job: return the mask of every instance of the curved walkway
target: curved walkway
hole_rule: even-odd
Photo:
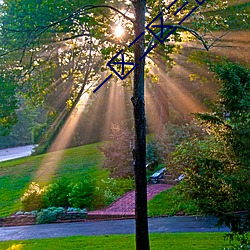
[[[88,214],[88,218],[90,219],[115,218],[133,218],[135,215],[135,191],[130,191],[111,204],[111,205],[104,209],[89,212]],[[150,200],[156,195],[165,190],[169,189],[172,185],[164,184],[156,184],[154,185],[149,185],[147,188],[147,197],[148,201]]]

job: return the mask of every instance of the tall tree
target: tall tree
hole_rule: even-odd
[[[112,24],[112,19],[119,21],[117,18],[117,13],[128,22],[132,22],[133,25],[126,23],[126,27],[134,34],[135,38],[140,37],[134,45],[134,63],[138,64],[134,71],[133,95],[132,100],[134,111],[135,137],[135,144],[133,152],[136,189],[136,243],[137,249],[149,249],[147,210],[146,167],[146,125],[144,95],[144,75],[145,57],[141,60],[145,52],[145,38],[149,44],[148,49],[156,39],[151,39],[151,35],[144,36],[146,13],[146,0],[137,0],[131,1],[134,7],[134,18],[120,10],[122,6],[126,7],[130,7],[130,1],[117,1],[114,5],[113,0],[108,6],[105,1],[89,1],[83,6],[80,5],[80,1],[69,2],[64,0],[56,1],[41,1],[37,2],[23,1],[20,8],[20,1],[8,0],[4,0],[3,10],[6,14],[2,16],[3,23],[2,32],[5,36],[7,43],[2,44],[0,50],[2,56],[21,50],[21,61],[26,63],[21,70],[27,75],[29,80],[35,75],[33,71],[31,75],[29,68],[30,64],[38,66],[45,65],[46,70],[51,57],[47,55],[55,55],[53,47],[57,44],[56,49],[58,52],[58,45],[63,45],[60,47],[63,52],[69,46],[65,41],[73,41],[72,47],[79,46],[79,38],[87,38],[92,36],[97,44],[94,43],[94,47],[97,52],[104,54],[106,59],[114,55],[114,51],[118,51],[126,44],[122,40],[119,42],[110,35],[110,27]],[[197,5],[195,19],[197,28],[204,29],[204,24],[199,21],[205,19],[204,12],[198,12],[204,2],[207,7],[211,9],[211,4],[215,7],[224,7],[227,1],[216,0],[198,1],[200,0],[191,1],[189,5],[190,9],[176,12],[176,7],[170,8],[177,1],[167,1],[163,0],[155,1],[147,1],[148,12],[150,17],[149,22],[160,12],[164,13],[162,20],[166,21],[164,30],[161,26],[159,35],[163,36],[171,27],[189,32],[202,42],[203,46],[207,49],[211,47],[197,31],[185,26],[179,24],[182,19]],[[180,34],[176,31],[173,38],[169,38],[162,42],[160,46],[164,53],[171,53],[170,46],[165,45],[173,39],[180,42]],[[83,92],[82,88],[78,85],[75,89],[75,96],[74,100],[78,100]],[[39,84],[35,83],[39,90],[35,93],[47,91],[48,85],[42,84],[43,88],[39,88]],[[69,55],[75,55],[75,50],[71,53],[65,53],[64,61],[69,62]],[[34,57],[34,52],[40,59],[47,56],[46,60],[41,61]],[[55,66],[53,63],[50,67],[54,75]],[[71,75],[73,68],[66,67]],[[176,17],[177,23],[173,22],[173,14]],[[223,23],[223,20],[217,19],[217,26],[219,22]],[[24,57],[26,54],[30,57],[31,61]],[[13,16],[16,22],[12,24]],[[40,7],[44,14],[40,14]],[[87,87],[82,82],[81,86]],[[97,25],[103,22],[103,26]],[[80,69],[86,68],[81,65]],[[91,67],[96,67],[92,63]],[[90,42],[88,38],[86,42]],[[98,47],[102,46],[102,50]],[[73,11],[74,8],[78,10]]]
[[[134,164],[135,184],[135,195],[136,203],[135,201],[136,225],[136,246],[137,250],[149,250],[148,224],[147,215],[147,192],[146,169],[146,121],[145,112],[144,89],[144,75],[145,59],[141,60],[139,59],[143,56],[145,48],[145,37],[143,34],[134,46],[134,60],[135,64],[138,64],[134,72],[133,94],[132,101],[134,109],[135,144],[133,151]],[[132,2],[135,8],[135,20],[134,24],[135,38],[139,37],[142,32],[144,32],[145,26],[146,0],[137,0]]]

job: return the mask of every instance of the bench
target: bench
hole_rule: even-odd
[[[150,182],[154,184],[158,183],[161,178],[162,180],[165,170],[165,168],[163,168],[159,170],[150,176]]]
[[[184,176],[186,175],[182,174],[177,178],[176,177],[175,181],[179,181],[179,182],[186,177]]]

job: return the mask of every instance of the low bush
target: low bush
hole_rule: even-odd
[[[39,184],[35,182],[33,182],[29,185],[28,189],[21,198],[22,205],[22,209],[25,211],[29,211],[38,210],[42,208],[44,204],[43,201],[43,197],[45,189],[43,188],[41,188]]]
[[[108,205],[114,201],[122,195],[127,192],[134,189],[134,180],[131,178],[125,179],[121,178],[117,179],[102,176],[102,180],[101,178],[97,180],[95,179],[91,180],[91,178],[85,176],[85,179],[79,182],[74,183],[65,178],[62,178],[49,185],[42,188],[36,183],[31,183],[28,190],[25,193],[21,199],[23,206],[23,210],[26,211],[41,210],[50,207],[73,207],[81,209],[83,208],[94,209],[104,207]],[[50,214],[48,216],[53,218],[53,213],[46,212]]]
[[[86,179],[73,185],[71,190],[69,194],[67,195],[69,196],[68,199],[70,205],[74,207],[81,208],[88,207],[88,208],[92,207],[92,198],[94,191],[94,186],[93,182]]]
[[[45,189],[44,195],[43,200],[44,198],[44,203],[45,207],[49,207],[53,206],[58,207],[67,207],[70,205],[69,202],[69,194],[71,191],[71,185],[72,185],[69,180],[65,178],[62,178],[53,183],[48,185]]]
[[[111,203],[117,198],[113,192],[113,190],[116,184],[116,180],[112,178],[105,178],[107,179],[102,179],[97,181],[96,184],[93,196],[93,204],[95,209],[103,207],[110,204]]]
[[[131,178],[125,178],[127,179],[121,178],[117,179],[111,178],[106,178],[97,181],[96,184],[95,190],[93,196],[93,204],[95,209],[100,208],[106,206],[110,204],[122,195],[127,192],[134,189],[134,180]]]
[[[46,209],[43,209],[39,212],[37,213],[36,224],[43,224],[55,222],[57,219],[58,214],[64,212],[64,208],[60,207],[50,207]]]

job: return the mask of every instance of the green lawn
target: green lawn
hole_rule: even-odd
[[[62,238],[52,239],[30,240],[16,241],[0,242],[0,249],[3,250],[54,250],[64,250],[95,249],[108,250],[112,249],[127,250],[135,249],[135,235],[113,235],[111,236],[81,236]],[[170,233],[168,234],[151,234],[150,237],[151,250],[199,250],[222,250],[222,248],[228,246],[228,242],[223,240],[224,233]]]
[[[16,211],[20,210],[21,207],[20,198],[31,181],[38,181],[35,177],[36,173],[41,166],[46,154],[43,155],[33,156],[26,158],[4,162],[0,162],[0,217],[6,216]],[[98,174],[99,178],[103,175],[107,175],[106,171],[100,171],[98,168],[101,162],[102,157],[97,147],[101,143],[96,143],[66,150],[63,153],[62,158],[58,164],[58,166],[50,166],[52,167],[56,167],[56,171],[53,175],[51,180],[58,178],[63,176],[73,181],[80,181],[86,174],[95,176],[94,175]],[[56,153],[50,153],[52,157],[56,156],[58,154]]]
[[[165,215],[174,215],[179,212],[182,212],[188,215],[195,215],[199,214],[197,207],[196,207],[190,202],[188,202],[184,199],[176,192],[175,187],[174,187],[162,192],[151,199],[148,204],[148,212],[149,216],[154,217]]]
[[[20,198],[23,194],[25,190],[32,181],[37,181],[35,176],[43,161],[47,156],[54,157],[59,153],[57,152],[53,153],[29,157],[0,163],[0,217],[7,216],[21,209],[21,205]],[[101,143],[96,143],[70,149],[64,151],[63,156],[56,169],[56,171],[53,175],[51,180],[62,177],[62,176],[76,182],[81,180],[86,175],[90,176],[90,175],[97,179],[103,178],[107,177],[108,172],[104,170],[100,170],[98,167],[102,161],[102,156],[97,147]],[[185,203],[182,204],[180,199],[180,203],[177,202],[176,195],[173,188],[154,197],[149,203],[149,216],[157,216],[169,214],[172,215],[180,211],[184,211],[190,214],[190,207]],[[191,214],[195,212],[191,206]]]

